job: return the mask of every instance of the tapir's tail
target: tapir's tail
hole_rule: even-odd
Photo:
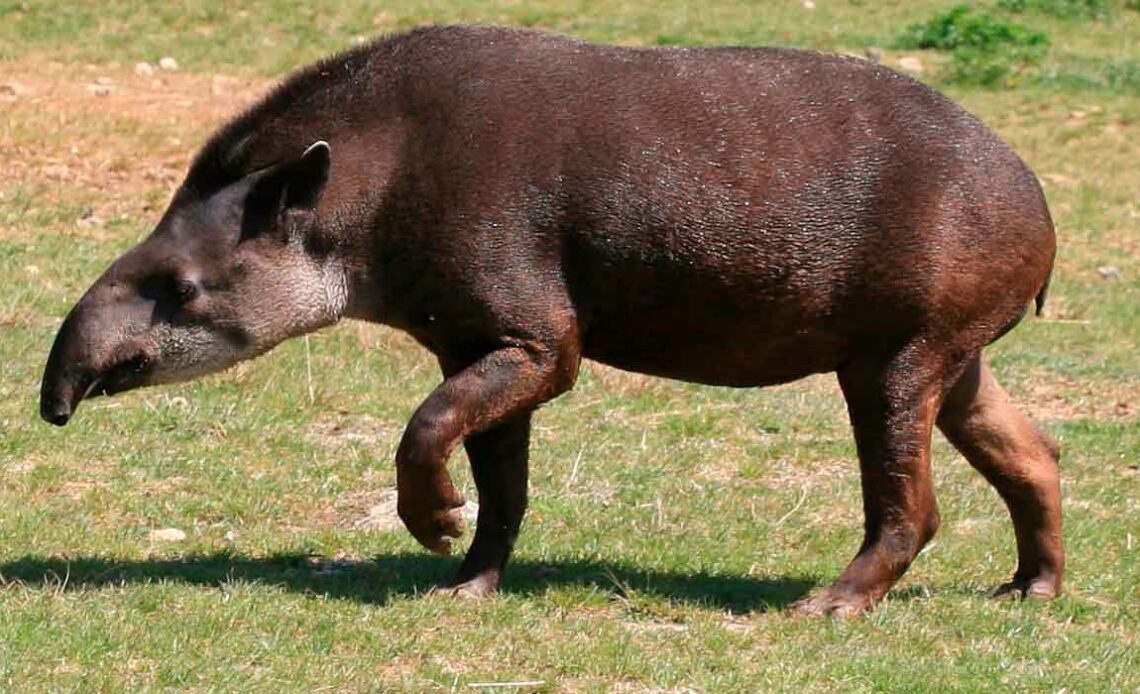
[[[1044,308],[1050,283],[1053,268],[1051,266],[1041,287],[1034,299],[1036,308],[1035,313],[1036,316],[1041,316]],[[1017,316],[1004,327],[987,343],[991,344],[1005,335],[1018,325],[1027,313],[1027,309],[1022,309]]]

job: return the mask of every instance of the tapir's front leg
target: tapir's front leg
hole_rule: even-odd
[[[569,389],[575,380],[579,363],[579,348],[576,340],[566,340],[554,347],[536,343],[519,343],[490,352],[463,368],[451,368],[457,361],[452,358],[441,358],[448,377],[415,412],[404,434],[397,452],[398,513],[410,532],[429,550],[442,554],[449,553],[451,540],[462,534],[464,524],[459,509],[464,503],[446,470],[447,458],[457,445],[470,436],[488,431],[528,414],[537,406]],[[510,546],[493,551],[481,546],[480,555],[495,556],[496,564],[504,563]],[[494,508],[499,500],[487,499]],[[483,467],[492,463],[481,460]],[[500,541],[509,542],[505,534]]]
[[[488,430],[468,438],[465,444],[479,496],[478,520],[474,539],[450,590],[457,596],[472,597],[491,593],[498,588],[502,571],[507,562],[517,536],[527,505],[528,483],[528,451],[531,413],[526,413]]]

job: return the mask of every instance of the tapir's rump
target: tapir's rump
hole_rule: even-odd
[[[1018,541],[1018,571],[1005,589],[1044,596],[1057,593],[1063,568],[1055,446],[1013,407],[984,364],[981,349],[1015,325],[1029,303],[1044,296],[1055,253],[1054,231],[1041,189],[1025,164],[982,123],[928,87],[874,63],[821,53],[765,48],[641,49],[601,46],[535,30],[441,26],[388,37],[305,68],[218,132],[203,148],[152,236],[115,263],[79,303],[58,337],[42,386],[44,418],[63,424],[82,397],[196,376],[260,354],[285,339],[352,317],[403,328],[438,357],[445,379],[414,414],[397,453],[400,516],[420,542],[441,553],[462,530],[461,502],[444,465],[455,445],[466,444],[480,494],[479,529],[456,582],[457,594],[483,594],[496,588],[526,506],[528,424],[534,408],[572,387],[583,356],[635,371],[709,384],[760,386],[836,371],[851,413],[863,476],[868,538],[837,584],[802,603],[806,612],[858,612],[881,597],[935,532],[938,522],[929,469],[930,433],[936,424],[1009,502]]]

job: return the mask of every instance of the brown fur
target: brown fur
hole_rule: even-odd
[[[308,67],[218,133],[200,154],[155,234],[108,271],[121,285],[141,287],[161,249],[181,249],[172,277],[192,269],[200,293],[171,312],[191,311],[204,331],[238,336],[235,358],[251,357],[285,338],[347,316],[399,326],[438,356],[446,379],[414,413],[397,452],[400,515],[420,543],[442,553],[463,528],[445,461],[456,446],[466,442],[482,504],[476,536],[457,578],[457,594],[483,594],[496,588],[525,512],[529,423],[532,410],[573,386],[581,358],[592,358],[621,368],[702,383],[743,387],[781,383],[819,372],[837,372],[850,409],[863,475],[866,535],[862,548],[835,584],[800,605],[808,613],[858,613],[884,595],[938,528],[928,446],[936,422],[1011,505],[1021,561],[1012,588],[1031,594],[1055,594],[1063,566],[1055,448],[1011,406],[980,360],[981,349],[1016,324],[1031,300],[1043,301],[1055,249],[1053,226],[1037,180],[1016,155],[976,119],[920,83],[859,59],[779,49],[640,50],[593,45],[543,32],[447,26],[392,37]],[[106,278],[96,283],[58,338],[44,381],[44,416],[62,424],[78,401],[67,372],[120,370],[104,335],[129,333],[161,365],[164,344],[123,314],[150,308],[147,296],[110,297]],[[257,332],[245,324],[250,294],[290,297],[259,311]],[[327,287],[342,287],[344,301],[319,302]],[[116,389],[149,384],[145,372]]]

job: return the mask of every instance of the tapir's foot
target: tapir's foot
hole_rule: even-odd
[[[451,552],[452,541],[462,536],[467,525],[460,510],[456,507],[439,509],[418,509],[405,513],[401,511],[400,516],[408,529],[418,542],[431,552],[441,556],[448,556]],[[460,501],[459,508],[463,505]]]
[[[839,589],[833,586],[813,595],[808,597],[793,604],[792,608],[796,614],[815,617],[830,616],[840,618],[852,617],[868,611],[874,603],[874,599],[870,595]]]
[[[398,492],[397,512],[399,516],[415,539],[427,549],[443,557],[450,554],[452,541],[462,535],[467,525],[461,511],[465,500],[447,479],[446,484],[436,482],[433,486],[417,485],[401,486]]]
[[[1024,577],[1015,575],[1012,580],[998,587],[990,596],[996,599],[1051,599],[1057,597],[1060,592],[1060,582],[1057,577],[1050,575],[1042,575],[1031,577]]]
[[[447,595],[457,599],[475,599],[489,597],[496,593],[499,583],[499,576],[497,572],[486,572],[466,581],[436,587],[430,593]]]

